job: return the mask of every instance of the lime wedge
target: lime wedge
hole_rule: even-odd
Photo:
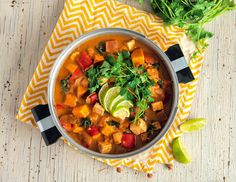
[[[119,107],[115,109],[113,113],[112,111],[112,115],[115,117],[122,119],[122,120],[126,118],[127,117],[129,117],[130,113],[129,108],[123,107]]]
[[[120,88],[118,87],[113,87],[109,89],[108,89],[106,93],[105,94],[104,98],[103,99],[101,98],[103,104],[106,111],[110,111],[108,109],[111,103],[118,95],[120,91]]]
[[[102,105],[103,105],[103,103],[104,97],[109,88],[108,84],[104,84],[101,88],[98,94],[99,100]]]
[[[202,118],[195,118],[197,119],[192,119],[185,122],[180,126],[180,130],[185,133],[187,133],[199,130],[203,128],[207,123],[206,119]]]
[[[172,146],[173,154],[175,158],[178,162],[186,164],[192,161],[191,160],[191,159],[185,147],[184,147],[180,137],[176,138],[175,138],[172,143]]]
[[[119,95],[113,99],[110,104],[108,109],[110,112],[116,108],[116,105],[124,100],[124,97],[120,95]]]
[[[132,102],[128,100],[125,100],[121,102],[116,105],[116,107],[125,107],[129,108],[133,107],[133,106]]]

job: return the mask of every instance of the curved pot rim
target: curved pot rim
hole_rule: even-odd
[[[112,159],[116,159],[125,158],[131,157],[141,153],[151,148],[155,144],[162,139],[162,138],[166,133],[169,129],[174,120],[175,115],[176,115],[179,97],[179,92],[178,81],[177,76],[173,68],[167,55],[155,44],[150,40],[143,35],[137,32],[126,29],[120,28],[104,28],[100,29],[84,34],[79,37],[65,48],[60,54],[56,60],[51,70],[49,78],[48,89],[48,101],[49,109],[53,119],[54,124],[65,139],[71,144],[82,152],[88,154],[93,157]],[[134,38],[153,49],[163,61],[166,68],[173,83],[172,87],[173,91],[173,95],[172,106],[168,119],[158,135],[154,137],[151,141],[140,148],[127,153],[117,154],[104,154],[90,150],[76,142],[75,140],[70,137],[60,124],[55,110],[54,103],[54,87],[58,72],[66,59],[77,47],[90,39],[104,35],[113,35],[111,34],[124,35],[129,36]]]

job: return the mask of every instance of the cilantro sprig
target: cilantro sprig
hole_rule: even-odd
[[[87,75],[89,82],[89,88],[90,92],[96,91],[100,86],[101,80],[105,79],[113,82],[115,86],[119,86],[121,88],[120,93],[122,95],[128,100],[131,100],[136,108],[136,114],[135,112],[134,123],[138,118],[142,117],[145,111],[149,107],[149,103],[153,102],[153,98],[151,96],[150,91],[150,87],[154,85],[154,82],[150,80],[146,71],[143,66],[137,68],[132,65],[130,58],[130,53],[124,50],[115,55],[110,54],[106,56],[104,61],[101,66],[94,66],[87,71]]]
[[[206,39],[212,37],[214,34],[204,29],[204,25],[214,19],[214,18],[227,11],[236,9],[236,5],[233,0],[150,0],[152,8],[157,15],[163,18],[165,24],[170,25],[170,24],[179,26],[187,30],[187,35],[189,35],[192,40],[199,46],[204,48],[208,45],[205,42]]]

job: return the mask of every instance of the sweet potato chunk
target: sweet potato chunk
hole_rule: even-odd
[[[144,64],[144,54],[142,49],[140,48],[138,48],[134,50],[131,55],[132,62],[134,66],[138,67]]]
[[[83,77],[80,83],[81,85],[82,86],[87,88],[89,83],[87,78],[85,77]]]
[[[106,141],[102,142],[103,141],[99,141],[98,144],[98,148],[101,153],[109,153],[110,152],[112,148],[112,144],[110,142]]]
[[[136,135],[138,135],[147,131],[147,124],[144,120],[140,118],[136,123],[132,123],[130,126],[130,130]]]
[[[119,47],[118,41],[116,40],[109,40],[111,41],[106,41],[106,52],[110,53],[115,52],[116,52]]]
[[[78,65],[77,64],[69,63],[70,64],[66,64],[65,67],[71,74],[75,72],[75,71],[78,67]]]
[[[163,109],[164,109],[163,102],[161,101],[156,101],[158,102],[154,102],[151,104],[152,106],[153,111],[159,111]]]
[[[70,60],[75,61],[76,59],[80,54],[80,52],[78,51],[74,52],[70,55]]]
[[[88,105],[85,104],[80,106],[75,107],[72,111],[73,115],[79,118],[84,118],[88,117],[90,113],[90,109]]]
[[[121,142],[123,133],[122,132],[118,132],[113,134],[113,139],[115,144],[120,144]]]
[[[78,126],[78,124],[75,124],[73,130],[74,133],[80,133],[85,130],[83,129],[85,128]]]
[[[115,126],[111,126],[107,124],[106,123],[105,128],[104,126],[101,130],[101,133],[106,136],[110,136],[116,131],[114,127]]]
[[[77,97],[73,95],[68,93],[69,94],[66,94],[65,98],[64,105],[71,107],[75,107],[77,102]]]
[[[97,123],[99,120],[101,116],[94,112],[92,112],[90,116],[90,118],[92,123]]]
[[[82,86],[78,86],[77,89],[77,97],[80,97],[86,93],[88,89],[87,88]]]
[[[95,54],[94,59],[94,64],[100,62],[104,61],[104,56],[103,56],[99,54]]]

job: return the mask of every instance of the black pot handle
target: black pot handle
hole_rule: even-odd
[[[38,105],[32,109],[31,110],[33,115],[35,119],[39,129],[40,129],[41,134],[47,146],[52,144],[56,142],[61,136],[61,134],[56,127],[52,119],[52,117],[50,113],[48,105]]]
[[[190,82],[194,80],[194,77],[191,70],[188,65],[181,49],[179,45],[180,44],[176,44],[172,46],[168,48],[168,49],[165,53],[169,58],[173,67],[175,72],[176,72],[179,83],[186,83]]]

